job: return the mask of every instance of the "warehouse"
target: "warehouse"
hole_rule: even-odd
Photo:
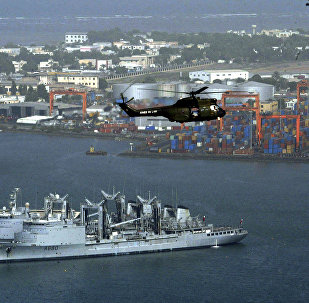
[[[244,70],[238,70],[234,69],[232,70],[205,70],[199,71],[189,72],[189,76],[190,80],[198,79],[203,81],[206,82],[213,83],[214,80],[218,80],[222,81],[226,79],[236,79],[240,78],[245,80],[246,81],[248,80],[249,76],[249,72]]]

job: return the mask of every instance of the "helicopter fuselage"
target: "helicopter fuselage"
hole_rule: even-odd
[[[127,105],[125,102],[117,104],[131,117],[148,116],[162,116],[168,119],[173,122],[178,122],[182,123],[186,122],[203,121],[215,120],[215,119],[223,117],[225,115],[225,111],[217,105],[217,99],[204,99],[188,97],[188,98],[179,99],[175,104],[167,106],[155,107],[148,108],[142,109],[136,109]]]

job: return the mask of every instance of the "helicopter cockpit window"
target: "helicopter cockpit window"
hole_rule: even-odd
[[[217,111],[218,110],[218,106],[216,105],[211,105],[210,108],[212,111]]]
[[[192,116],[197,117],[198,117],[199,111],[199,109],[197,108],[192,108],[191,110]]]

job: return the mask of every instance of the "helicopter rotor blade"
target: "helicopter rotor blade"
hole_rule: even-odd
[[[132,98],[125,102],[126,104],[134,100],[134,97],[132,97]]]
[[[134,84],[136,83],[136,80],[133,80],[128,86],[122,93],[123,94]]]
[[[171,91],[167,90],[153,89],[141,88],[137,88],[140,90],[144,90],[155,91],[167,92],[176,93],[180,93],[189,94],[191,93],[179,91]]]
[[[159,91],[165,92],[176,93],[180,93],[184,94],[191,95],[191,96],[199,94],[208,88],[208,86],[205,86],[195,91],[188,92],[180,91],[173,91],[167,90],[155,89],[139,88],[137,89],[142,90]]]
[[[190,93],[189,94],[195,95],[199,94],[205,90],[208,89],[208,86],[205,86],[195,91],[193,91]]]
[[[226,91],[221,92],[223,91],[208,91],[210,92],[199,93],[201,94],[205,94],[218,93],[222,93],[223,94],[228,92]]]

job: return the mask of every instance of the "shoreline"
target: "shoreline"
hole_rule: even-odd
[[[122,157],[144,158],[186,160],[213,160],[236,161],[259,162],[304,163],[309,163],[309,157],[298,157],[292,156],[288,157],[272,156],[260,154],[248,155],[227,155],[219,154],[185,153],[167,153],[163,152],[159,153],[154,153],[146,151],[125,151],[116,155]],[[74,138],[93,138],[103,140],[113,140],[124,141],[143,142],[146,137],[127,137],[122,134],[106,134],[89,132],[79,133],[68,131],[47,131],[35,129],[2,129],[2,133],[22,133],[42,135],[53,136],[58,136]]]
[[[23,133],[34,134],[52,136],[58,136],[74,138],[92,138],[106,140],[114,140],[118,139],[120,141],[136,141],[140,142],[145,140],[145,138],[131,137],[127,137],[122,134],[115,134],[111,133],[107,134],[90,132],[81,132],[81,133],[69,131],[47,131],[36,129],[2,129],[2,133]]]
[[[309,163],[309,157],[294,157],[296,156],[286,157],[266,156],[257,154],[255,155],[230,155],[212,154],[214,155],[208,154],[195,154],[185,153],[181,154],[177,153],[178,154],[172,153],[162,153],[140,152],[132,152],[129,151],[118,154],[118,156],[130,157],[141,158],[166,159],[185,160],[214,160],[237,161],[260,162],[278,162],[285,163],[283,162],[294,163]]]

